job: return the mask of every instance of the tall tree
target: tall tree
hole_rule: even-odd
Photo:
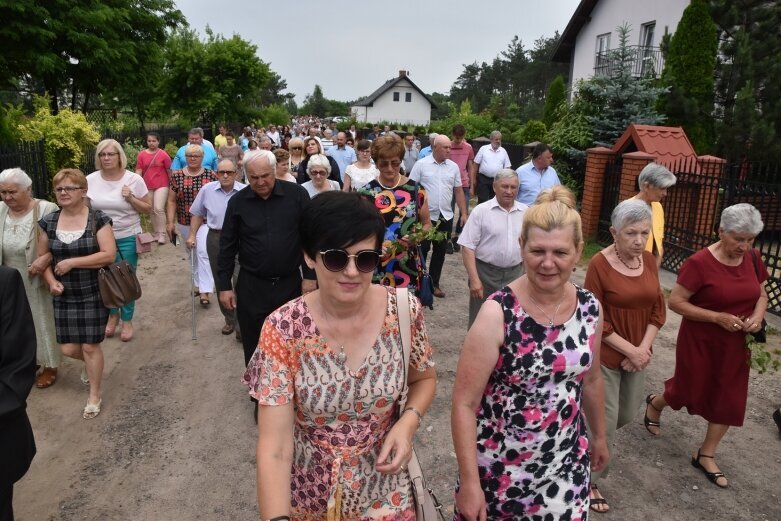
[[[227,39],[207,28],[207,39],[203,42],[195,31],[187,29],[178,30],[170,37],[165,50],[165,71],[160,86],[160,97],[182,116],[191,121],[219,122],[224,121],[248,121],[258,117],[261,100],[261,91],[270,77],[269,67],[257,56],[257,47],[237,35]]]
[[[717,152],[721,155],[733,160],[743,159],[781,161],[781,80],[781,55],[778,51],[779,31],[781,24],[781,3],[761,0],[745,0],[738,2],[727,0],[711,0],[709,4],[712,17],[718,29],[719,41],[715,79],[715,89]]]
[[[705,0],[693,0],[684,11],[675,33],[671,37],[662,76],[662,83],[670,88],[669,93],[661,98],[661,106],[668,118],[669,124],[682,126],[698,153],[703,154],[711,152],[713,147],[714,75],[718,42],[716,29]]]
[[[656,86],[656,80],[651,77],[636,77],[633,73],[633,65],[637,59],[637,49],[629,46],[630,27],[627,23],[616,28],[619,39],[619,47],[609,52],[608,58],[611,63],[612,74],[605,76],[595,76],[579,85],[579,93],[589,104],[597,109],[596,113],[587,117],[594,130],[594,140],[597,145],[611,147],[631,123],[654,125],[664,122],[665,117],[656,110],[656,102],[659,96],[665,93],[668,89]]]
[[[550,128],[560,115],[559,107],[566,102],[567,98],[565,81],[563,75],[559,75],[551,82],[545,99],[543,115],[543,121],[548,129]]]
[[[186,24],[182,13],[176,9],[173,0],[113,0],[105,2],[86,0],[52,1],[17,0],[0,2],[0,37],[5,44],[0,62],[0,74],[6,81],[6,87],[15,79],[23,78],[22,85],[33,85],[39,82],[49,97],[53,113],[67,100],[73,108],[89,106],[91,96],[117,88],[124,83],[143,84],[145,58],[165,41],[166,30]]]
[[[323,94],[322,89],[319,85],[315,84],[312,94],[306,96],[303,104],[300,109],[300,113],[310,115],[315,115],[320,117],[324,117],[328,115],[329,105]]]

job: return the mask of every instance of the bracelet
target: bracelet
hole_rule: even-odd
[[[420,427],[422,420],[422,414],[415,408],[411,406],[407,406],[402,412],[402,414],[406,413],[407,411],[411,411],[417,415],[418,421],[418,427]]]

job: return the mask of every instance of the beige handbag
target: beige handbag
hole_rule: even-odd
[[[416,508],[416,520],[421,521],[445,520],[442,511],[442,506],[435,496],[432,489],[428,487],[417,456],[413,448],[411,460],[406,464],[412,486],[412,490]],[[405,288],[398,288],[396,291],[400,333],[402,338],[404,373],[404,386],[399,400],[400,404],[399,412],[404,411],[406,404],[408,391],[407,380],[407,371],[409,366],[412,340],[411,325],[411,312],[409,304],[409,291]]]

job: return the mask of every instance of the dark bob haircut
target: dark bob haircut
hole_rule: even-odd
[[[375,238],[375,249],[379,250],[385,234],[385,223],[373,201],[355,192],[328,191],[318,195],[307,205],[302,214],[299,227],[303,249],[310,258],[315,259],[318,252],[330,249],[346,248],[367,238]]]

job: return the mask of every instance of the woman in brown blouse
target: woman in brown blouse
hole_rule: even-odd
[[[645,370],[652,357],[652,343],[666,319],[666,307],[659,281],[657,265],[653,255],[644,249],[651,231],[651,209],[642,201],[629,199],[619,204],[612,213],[610,231],[615,241],[592,258],[589,264],[584,287],[594,293],[602,305],[603,331],[601,350],[601,368],[605,384],[605,402],[608,446],[612,447],[616,430],[631,422],[643,401]],[[610,470],[607,466],[602,472],[592,472],[591,509],[602,514],[610,508],[597,487],[597,481]]]

